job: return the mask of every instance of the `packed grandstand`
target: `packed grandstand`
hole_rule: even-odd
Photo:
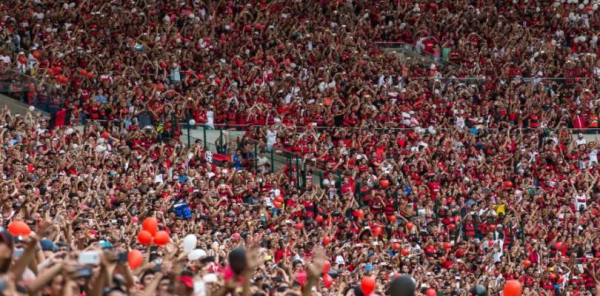
[[[333,1],[71,0],[0,1],[0,94],[32,107],[22,115],[5,108],[0,113],[0,295],[146,295],[276,295],[577,296],[600,295],[600,165],[598,161],[600,101],[600,14],[597,0],[455,0]]]

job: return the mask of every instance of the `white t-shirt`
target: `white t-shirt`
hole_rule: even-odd
[[[461,116],[460,116],[456,118],[456,125],[460,128],[464,128],[465,126],[465,121],[463,117]]]
[[[6,64],[10,64],[11,63],[11,59],[10,56],[0,55],[0,61],[1,61]]]
[[[206,112],[207,120],[207,126],[212,127],[214,127],[214,112],[209,110]]]
[[[589,153],[590,163],[598,163],[598,150],[594,149],[596,150],[593,150]]]
[[[276,143],[277,133],[276,131],[268,130],[267,131],[267,144],[268,146],[272,146]]]
[[[584,210],[586,208],[587,196],[584,194],[581,195],[577,194],[575,196],[575,203],[576,211],[578,211],[580,206],[583,206]]]

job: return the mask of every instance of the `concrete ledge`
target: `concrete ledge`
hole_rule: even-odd
[[[28,112],[29,112],[29,105],[26,104],[16,100],[10,97],[0,94],[0,109],[3,109],[6,105],[13,115],[19,114],[24,115]],[[49,113],[36,108],[35,112],[40,113],[43,117],[48,119],[50,118],[50,114]]]

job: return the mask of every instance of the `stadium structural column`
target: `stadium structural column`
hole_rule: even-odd
[[[525,243],[525,236],[524,227],[523,223],[520,223],[521,230],[521,234],[522,244],[524,247]]]
[[[319,184],[322,189],[323,186],[323,176],[322,171],[319,170],[318,172],[319,180]]]
[[[274,173],[275,168],[274,165],[274,151],[272,148],[270,151],[270,163],[271,173]]]
[[[434,204],[434,209],[436,225],[439,224],[439,202],[436,200]]]
[[[478,216],[475,214],[473,214],[473,225],[475,232],[475,238],[481,239],[480,234],[478,227]]]
[[[188,147],[192,146],[191,145],[191,133],[189,124],[188,123],[187,130],[187,137]]]
[[[291,174],[292,172],[292,161],[291,156],[289,153],[286,155],[287,163],[288,171],[287,169],[288,180],[291,180],[292,176]]]
[[[254,167],[255,171],[258,171],[258,145],[255,141],[254,146]]]
[[[303,183],[303,189],[306,190],[307,184],[307,167],[306,160],[304,160],[303,163],[302,177]]]
[[[297,154],[293,154],[295,155],[296,163],[295,169],[296,175],[295,173],[296,181],[296,188],[299,189],[300,187],[300,177],[299,170],[300,172],[299,165],[300,165],[298,156]]]

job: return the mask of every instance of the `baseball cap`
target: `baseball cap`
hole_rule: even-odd
[[[41,247],[43,251],[50,251],[55,252],[59,250],[58,246],[54,244],[51,240],[47,239],[42,239],[40,242]]]

